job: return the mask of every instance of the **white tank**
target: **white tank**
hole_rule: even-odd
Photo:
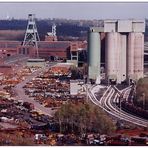
[[[101,46],[100,33],[96,31],[97,30],[91,28],[89,31],[88,40],[88,64],[89,68],[88,69],[88,73],[89,79],[91,79],[96,80],[98,76],[99,78],[100,74],[100,58]]]

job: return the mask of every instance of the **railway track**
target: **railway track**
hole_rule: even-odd
[[[122,90],[119,90],[115,87],[111,86],[107,87],[107,89],[102,97],[98,100],[92,90],[96,87],[94,86],[95,87],[91,87],[88,92],[90,100],[95,104],[100,107],[109,114],[119,119],[124,120],[131,123],[144,127],[147,127],[148,125],[148,120],[141,118],[131,114],[124,111],[119,107],[115,104],[118,103],[119,103],[119,97],[121,94],[122,92],[123,96],[123,99],[127,100],[130,93],[132,87],[131,86],[126,88]]]

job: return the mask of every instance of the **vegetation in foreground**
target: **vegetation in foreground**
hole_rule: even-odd
[[[100,109],[97,107],[91,104],[79,102],[80,103],[75,103],[69,102],[65,104],[55,113],[55,119],[58,123],[60,128],[60,132],[63,133],[74,133],[72,132],[79,134],[91,132],[103,134],[110,134],[114,132],[115,130],[115,126],[111,119]]]
[[[144,78],[139,79],[138,83],[137,81],[136,90],[136,96],[134,102],[135,105],[140,107],[146,110],[148,110],[148,77]]]

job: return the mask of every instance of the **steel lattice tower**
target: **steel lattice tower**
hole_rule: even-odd
[[[52,34],[55,38],[56,34],[56,25],[54,23],[52,26]]]
[[[23,46],[31,46],[35,47],[35,48],[37,52],[37,57],[39,57],[38,48],[38,41],[40,41],[36,25],[35,20],[35,14],[29,14],[28,17],[28,23],[24,39],[23,44]]]

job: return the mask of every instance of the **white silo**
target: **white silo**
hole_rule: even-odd
[[[93,80],[97,80],[95,79],[100,78],[100,59],[101,45],[100,34],[97,29],[94,28],[90,28],[88,36],[88,78]]]
[[[143,33],[134,33],[135,38],[134,41],[134,69],[135,77],[137,80],[143,77],[144,59],[144,37]]]
[[[110,80],[116,81],[117,80],[117,76],[118,66],[119,66],[118,64],[119,58],[118,43],[118,33],[116,32],[109,32],[107,33],[106,34],[105,49],[105,59],[106,75],[107,79]]]
[[[130,80],[134,79],[134,50],[135,44],[134,46],[135,34],[132,32],[131,31],[128,35],[128,42],[127,57],[127,80],[129,80],[132,79]]]
[[[143,70],[144,58],[144,37],[143,33],[139,33],[134,32],[130,33],[129,34],[128,42],[127,59],[127,72],[128,80],[138,80],[138,79],[143,77],[143,72],[144,68]]]

